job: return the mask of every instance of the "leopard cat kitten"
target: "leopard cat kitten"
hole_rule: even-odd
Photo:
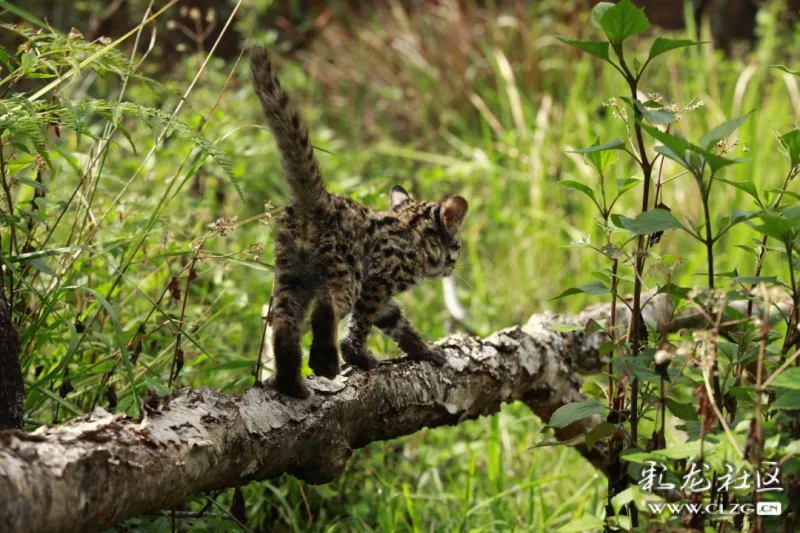
[[[466,199],[452,195],[441,202],[413,201],[402,187],[395,185],[389,193],[389,210],[378,211],[327,191],[304,124],[281,86],[265,49],[258,47],[251,50],[251,69],[254,86],[282,157],[284,172],[294,200],[280,215],[277,227],[273,312],[274,349],[276,369],[272,384],[283,393],[298,397],[307,397],[309,393],[301,378],[301,328],[307,311],[313,302],[311,325],[313,337],[308,364],[315,373],[332,379],[340,370],[337,346],[338,322],[350,312],[351,316],[346,336],[340,346],[344,361],[366,369],[374,368],[378,363],[365,347],[371,327],[376,326],[397,343],[402,351],[412,358],[444,364],[444,356],[426,344],[392,298],[424,279],[440,278],[452,274],[461,246],[458,233],[468,207]]]

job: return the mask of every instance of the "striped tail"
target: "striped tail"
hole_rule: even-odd
[[[281,86],[279,80],[273,70],[268,54],[263,47],[254,47],[251,51],[251,73],[255,90],[259,98],[270,129],[278,145],[286,178],[291,188],[296,204],[302,209],[311,209],[327,199],[328,195],[323,183],[320,169],[309,140],[308,132],[297,111],[291,104],[288,96]]]

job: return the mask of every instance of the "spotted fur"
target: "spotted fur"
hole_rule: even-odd
[[[396,342],[409,357],[443,363],[443,356],[425,343],[394,301],[393,296],[426,279],[440,278],[452,274],[461,246],[458,233],[468,207],[466,199],[453,195],[441,202],[413,201],[402,187],[395,185],[389,193],[390,208],[385,211],[374,210],[345,197],[327,193],[304,124],[283,90],[264,48],[254,48],[251,53],[251,70],[255,89],[280,152],[287,181],[292,189],[293,201],[279,217],[275,250],[275,278],[273,310],[274,350],[277,370],[272,382],[281,392],[299,397],[307,397],[308,391],[301,378],[301,328],[308,308],[312,306],[311,327],[313,335],[309,363],[315,374],[333,378],[340,370],[337,346],[337,326],[342,317],[352,314],[347,333],[340,347],[344,361],[367,369],[375,367],[378,363],[365,346],[371,327],[376,326]]]

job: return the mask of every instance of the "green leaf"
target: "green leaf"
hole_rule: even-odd
[[[562,324],[557,324],[552,326],[551,330],[558,332],[569,332],[580,331],[584,329],[583,327],[578,325]]]
[[[774,403],[770,407],[770,409],[795,410],[800,410],[800,390],[791,390],[779,395]]]
[[[625,143],[619,138],[615,139],[602,144],[595,144],[590,147],[576,150],[568,151],[568,153],[585,154],[607,150],[618,149],[624,149]]]
[[[553,414],[548,425],[554,428],[563,428],[578,420],[598,414],[602,414],[605,410],[605,406],[595,401],[588,400],[581,402],[575,402],[566,404],[557,409]]]
[[[783,65],[771,65],[771,67],[793,75],[796,76],[800,77],[800,70],[793,70]]]
[[[659,37],[658,36],[651,46],[648,58],[649,61],[660,55],[674,49],[696,45],[701,43],[692,40],[682,39],[670,39]]]
[[[591,198],[594,203],[597,204],[596,196],[592,188],[584,184],[571,180],[562,180],[558,183],[565,187],[581,192],[590,198]]]
[[[666,401],[666,407],[673,415],[682,420],[697,420],[698,418],[693,405],[689,403],[680,403],[673,399],[669,398]]]
[[[604,30],[600,22],[601,18],[609,8],[613,8],[615,4],[612,2],[600,2],[592,9],[591,16],[591,22],[594,27],[600,30]]]
[[[766,210],[758,213],[757,217],[761,219],[762,224],[754,224],[753,228],[760,233],[784,242],[792,236],[793,232],[793,228],[791,223],[786,218]]]
[[[684,138],[664,132],[655,127],[642,124],[642,128],[651,136],[662,143],[662,145],[668,149],[668,151],[660,150],[658,145],[656,151],[677,162],[686,168],[689,168],[689,164],[686,159],[686,151],[689,149],[690,145]]]
[[[780,136],[779,139],[783,153],[789,162],[791,167],[793,168],[800,165],[800,130],[794,129]]]
[[[716,173],[724,167],[742,162],[747,160],[743,158],[739,159],[728,159],[696,146],[690,146],[691,151],[700,155],[707,165],[711,169],[712,173]],[[699,170],[700,166],[696,166],[697,170]]]
[[[707,150],[713,147],[718,141],[731,135],[735,130],[739,128],[744,121],[749,117],[751,113],[746,114],[730,120],[714,128],[700,139],[698,142],[701,147]]]
[[[609,51],[609,43],[604,41],[581,41],[561,36],[558,36],[558,39],[571,46],[577,48],[590,54],[610,62]]]
[[[608,422],[603,422],[586,434],[585,441],[587,447],[590,451],[594,446],[594,444],[607,438],[614,434],[617,430],[616,426]]]
[[[604,175],[605,171],[616,161],[617,157],[613,149],[606,149],[602,150],[597,150],[586,152],[584,154],[584,161],[593,167],[600,175]],[[596,139],[592,146],[592,148],[600,146],[599,139]],[[620,148],[617,144],[617,140],[611,142],[615,148]]]
[[[598,22],[608,38],[613,43],[620,43],[625,39],[641,33],[647,30],[650,26],[649,21],[644,13],[643,9],[635,7],[631,0],[622,0],[612,7],[608,7],[603,9],[602,15],[598,18]]]
[[[770,388],[776,388],[789,389],[797,391],[800,390],[800,367],[790,367],[778,374],[770,384]]]
[[[634,219],[621,216],[619,218],[623,226],[636,235],[644,235],[672,229],[677,229],[682,227],[679,221],[668,211],[664,209],[654,209],[640,214]]]
[[[639,177],[631,177],[623,179],[616,179],[617,191],[617,195],[619,196],[639,184],[643,182],[643,179]]]
[[[603,529],[604,523],[602,519],[592,516],[583,516],[583,517],[573,520],[556,530],[557,533],[580,533],[586,531],[599,531]]]
[[[609,288],[599,280],[593,280],[578,287],[569,288],[565,290],[558,296],[552,299],[559,299],[568,296],[581,293],[597,295],[602,294],[606,294],[610,292]]]
[[[171,389],[156,378],[145,375],[144,380],[147,386],[156,393],[161,396],[168,396],[172,393]]]
[[[748,180],[744,181],[738,181],[728,180],[721,178],[716,178],[719,180],[745,192],[749,195],[754,198],[759,205],[763,207],[762,203],[758,195],[758,192],[756,186],[753,181]]]

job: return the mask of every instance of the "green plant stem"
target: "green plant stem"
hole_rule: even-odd
[[[638,102],[637,91],[638,79],[631,74],[625,62],[622,47],[619,46],[615,48],[628,83],[633,104],[634,120],[634,129],[639,152],[638,162],[642,170],[644,191],[643,192],[641,212],[647,212],[649,204],[649,194],[652,176],[652,165],[647,156],[641,125],[643,117],[636,104]],[[639,236],[635,259],[634,299],[631,323],[631,347],[632,357],[637,357],[640,350],[640,341],[642,277],[644,268],[646,248],[645,236]],[[632,445],[637,447],[638,437],[638,391],[639,383],[638,378],[634,378],[631,389],[630,416]],[[633,502],[629,508],[632,527],[638,527],[638,510]]]
[[[6,198],[9,216],[13,216],[13,199],[7,178],[7,174],[5,165],[4,148],[4,143],[0,140],[0,179]],[[16,235],[15,226],[12,222],[10,231],[9,252],[9,256],[13,256],[15,252],[16,242]],[[14,300],[14,284],[12,271],[9,269],[9,305],[13,310]]]
[[[775,209],[779,206],[791,180],[797,175],[798,170],[796,167],[789,170],[786,176],[780,193],[773,204],[772,208]],[[768,239],[768,235],[762,235],[761,248],[754,273],[754,277],[759,277],[763,266],[763,261],[766,254],[766,244]],[[748,302],[746,317],[749,318],[752,314],[754,301],[751,298]],[[756,284],[755,283],[751,285],[751,290],[755,288]]]

